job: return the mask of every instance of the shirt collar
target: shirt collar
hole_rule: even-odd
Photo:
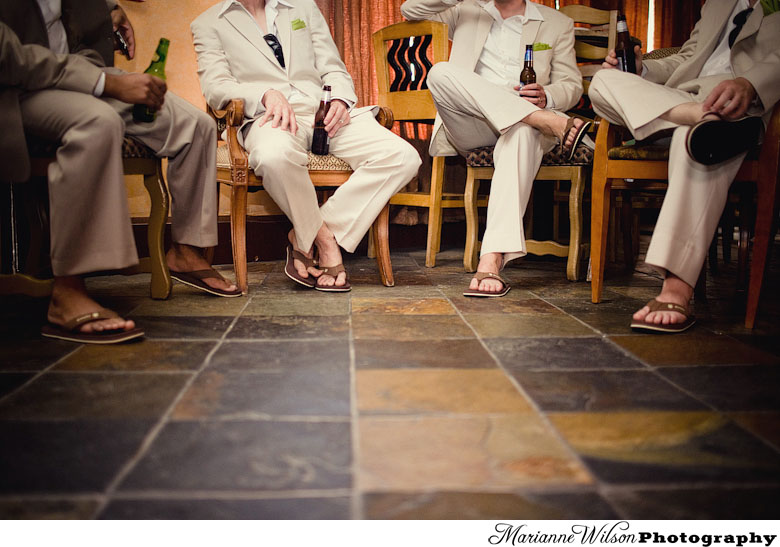
[[[513,19],[517,17],[524,23],[530,20],[544,21],[543,16],[535,3],[528,0],[526,2],[526,8],[524,16],[514,16],[507,19],[504,19],[496,7],[493,0],[490,0],[486,2],[481,2],[483,9],[497,21],[501,23],[507,20]]]
[[[243,5],[239,0],[225,0],[219,12],[220,16],[224,14],[232,5],[237,5],[246,11],[246,9]],[[291,4],[284,0],[266,0],[266,9],[271,8],[276,9],[277,5],[281,4],[282,5],[289,8],[294,8]]]

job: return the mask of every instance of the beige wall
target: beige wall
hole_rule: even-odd
[[[166,37],[171,41],[166,67],[166,73],[169,90],[191,102],[200,108],[205,108],[205,101],[201,93],[196,71],[197,67],[196,58],[189,26],[191,21],[219,0],[147,0],[143,2],[119,0],[133,25],[137,44],[135,58],[129,61],[120,55],[115,56],[117,66],[128,71],[141,72],[146,69],[151,59],[160,37]],[[128,177],[128,183],[131,213],[133,217],[148,217],[149,201],[140,177]],[[278,209],[267,197],[263,191],[249,196],[249,214],[279,214]],[[228,214],[229,208],[228,191],[221,187],[220,214],[224,215]]]

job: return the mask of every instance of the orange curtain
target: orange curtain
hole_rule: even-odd
[[[688,38],[700,15],[700,10],[705,0],[687,0],[683,1],[675,0],[655,0],[655,41],[654,48],[671,47],[681,46]]]
[[[378,92],[375,70],[372,40],[372,34],[381,28],[403,20],[399,9],[404,0],[315,0],[318,6],[329,23],[335,42],[354,81],[360,105],[376,104]]]

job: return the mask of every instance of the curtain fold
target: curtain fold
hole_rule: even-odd
[[[701,6],[704,4],[704,0],[687,0],[683,1],[675,0],[655,0],[655,42],[652,48],[672,47],[681,46],[688,38],[700,15]]]

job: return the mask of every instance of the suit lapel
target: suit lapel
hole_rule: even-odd
[[[525,46],[534,44],[537,35],[541,25],[541,21],[537,20],[528,20],[523,26],[522,41],[523,39],[523,46],[520,51],[524,54]]]
[[[289,68],[292,62],[291,33],[291,26],[290,13],[291,9],[280,3],[278,5],[278,14],[276,20],[276,26],[280,43],[281,44],[285,60],[286,71],[289,73]]]
[[[759,31],[763,17],[762,5],[758,1],[754,7],[753,5],[753,11],[748,18],[736,39],[734,46]]]
[[[472,68],[475,67],[489,34],[493,21],[492,16],[483,9],[479,9],[479,18],[477,22],[476,34],[474,42],[474,59],[472,64]]]
[[[262,33],[259,27],[250,15],[236,8],[230,8],[224,15],[225,19],[243,36],[275,66],[282,70],[272,51],[263,38]]]

